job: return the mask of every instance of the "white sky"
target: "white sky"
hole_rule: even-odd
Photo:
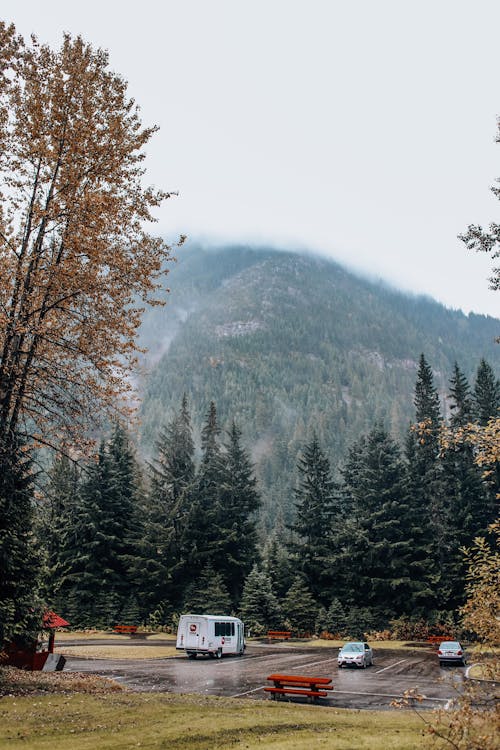
[[[25,36],[35,31],[40,40],[59,47],[63,31],[82,34],[86,41],[109,50],[111,66],[129,81],[129,92],[141,106],[144,124],[159,124],[161,129],[148,146],[147,170],[150,184],[181,192],[158,213],[160,231],[172,241],[178,233],[221,240],[252,241],[319,250],[352,267],[383,278],[404,289],[428,294],[452,307],[500,316],[500,294],[487,290],[491,259],[467,251],[457,237],[471,223],[500,222],[500,205],[488,189],[500,175],[500,144],[494,143],[500,111],[499,0],[139,0],[86,0],[80,3],[58,0],[1,0],[0,16]]]

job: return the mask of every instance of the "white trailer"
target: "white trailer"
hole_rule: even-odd
[[[244,631],[244,624],[240,619],[228,616],[185,614],[180,617],[177,634],[176,649],[185,651],[189,658],[196,658],[197,654],[207,655],[212,658],[221,658],[223,654],[235,654],[242,657],[245,648]]]

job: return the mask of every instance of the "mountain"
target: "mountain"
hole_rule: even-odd
[[[159,429],[179,406],[184,391],[189,397],[195,426],[199,429],[212,399],[216,403],[221,426],[227,427],[233,417],[240,424],[256,465],[264,497],[264,523],[272,524],[278,512],[289,518],[296,456],[314,429],[336,467],[349,444],[381,419],[396,437],[402,438],[414,416],[413,393],[418,360],[422,351],[433,368],[436,384],[442,396],[443,412],[447,413],[448,382],[455,360],[472,382],[482,356],[499,372],[500,346],[493,341],[500,333],[500,319],[451,310],[426,297],[408,295],[356,275],[331,260],[309,254],[239,246],[209,248],[187,244],[169,277],[171,292],[166,306],[148,310],[141,331],[141,344],[150,349],[142,364],[142,447],[150,453]]]

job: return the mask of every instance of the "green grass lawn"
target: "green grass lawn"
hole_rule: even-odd
[[[364,712],[280,702],[248,700],[174,694],[149,695],[120,692],[96,696],[78,693],[4,698],[0,701],[0,748],[7,747],[11,750],[51,750],[55,747],[69,747],[73,750],[126,750],[130,748],[177,750],[211,750],[217,748],[241,748],[247,750],[311,750],[316,747],[331,750],[411,750],[429,747],[429,737],[423,734],[423,723],[409,711]]]

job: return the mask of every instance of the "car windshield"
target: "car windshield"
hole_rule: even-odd
[[[461,648],[459,643],[457,642],[442,642],[440,646],[441,649],[456,650],[460,649]]]
[[[364,650],[363,645],[364,644],[358,643],[348,643],[343,646],[342,651],[348,651],[359,652]]]

